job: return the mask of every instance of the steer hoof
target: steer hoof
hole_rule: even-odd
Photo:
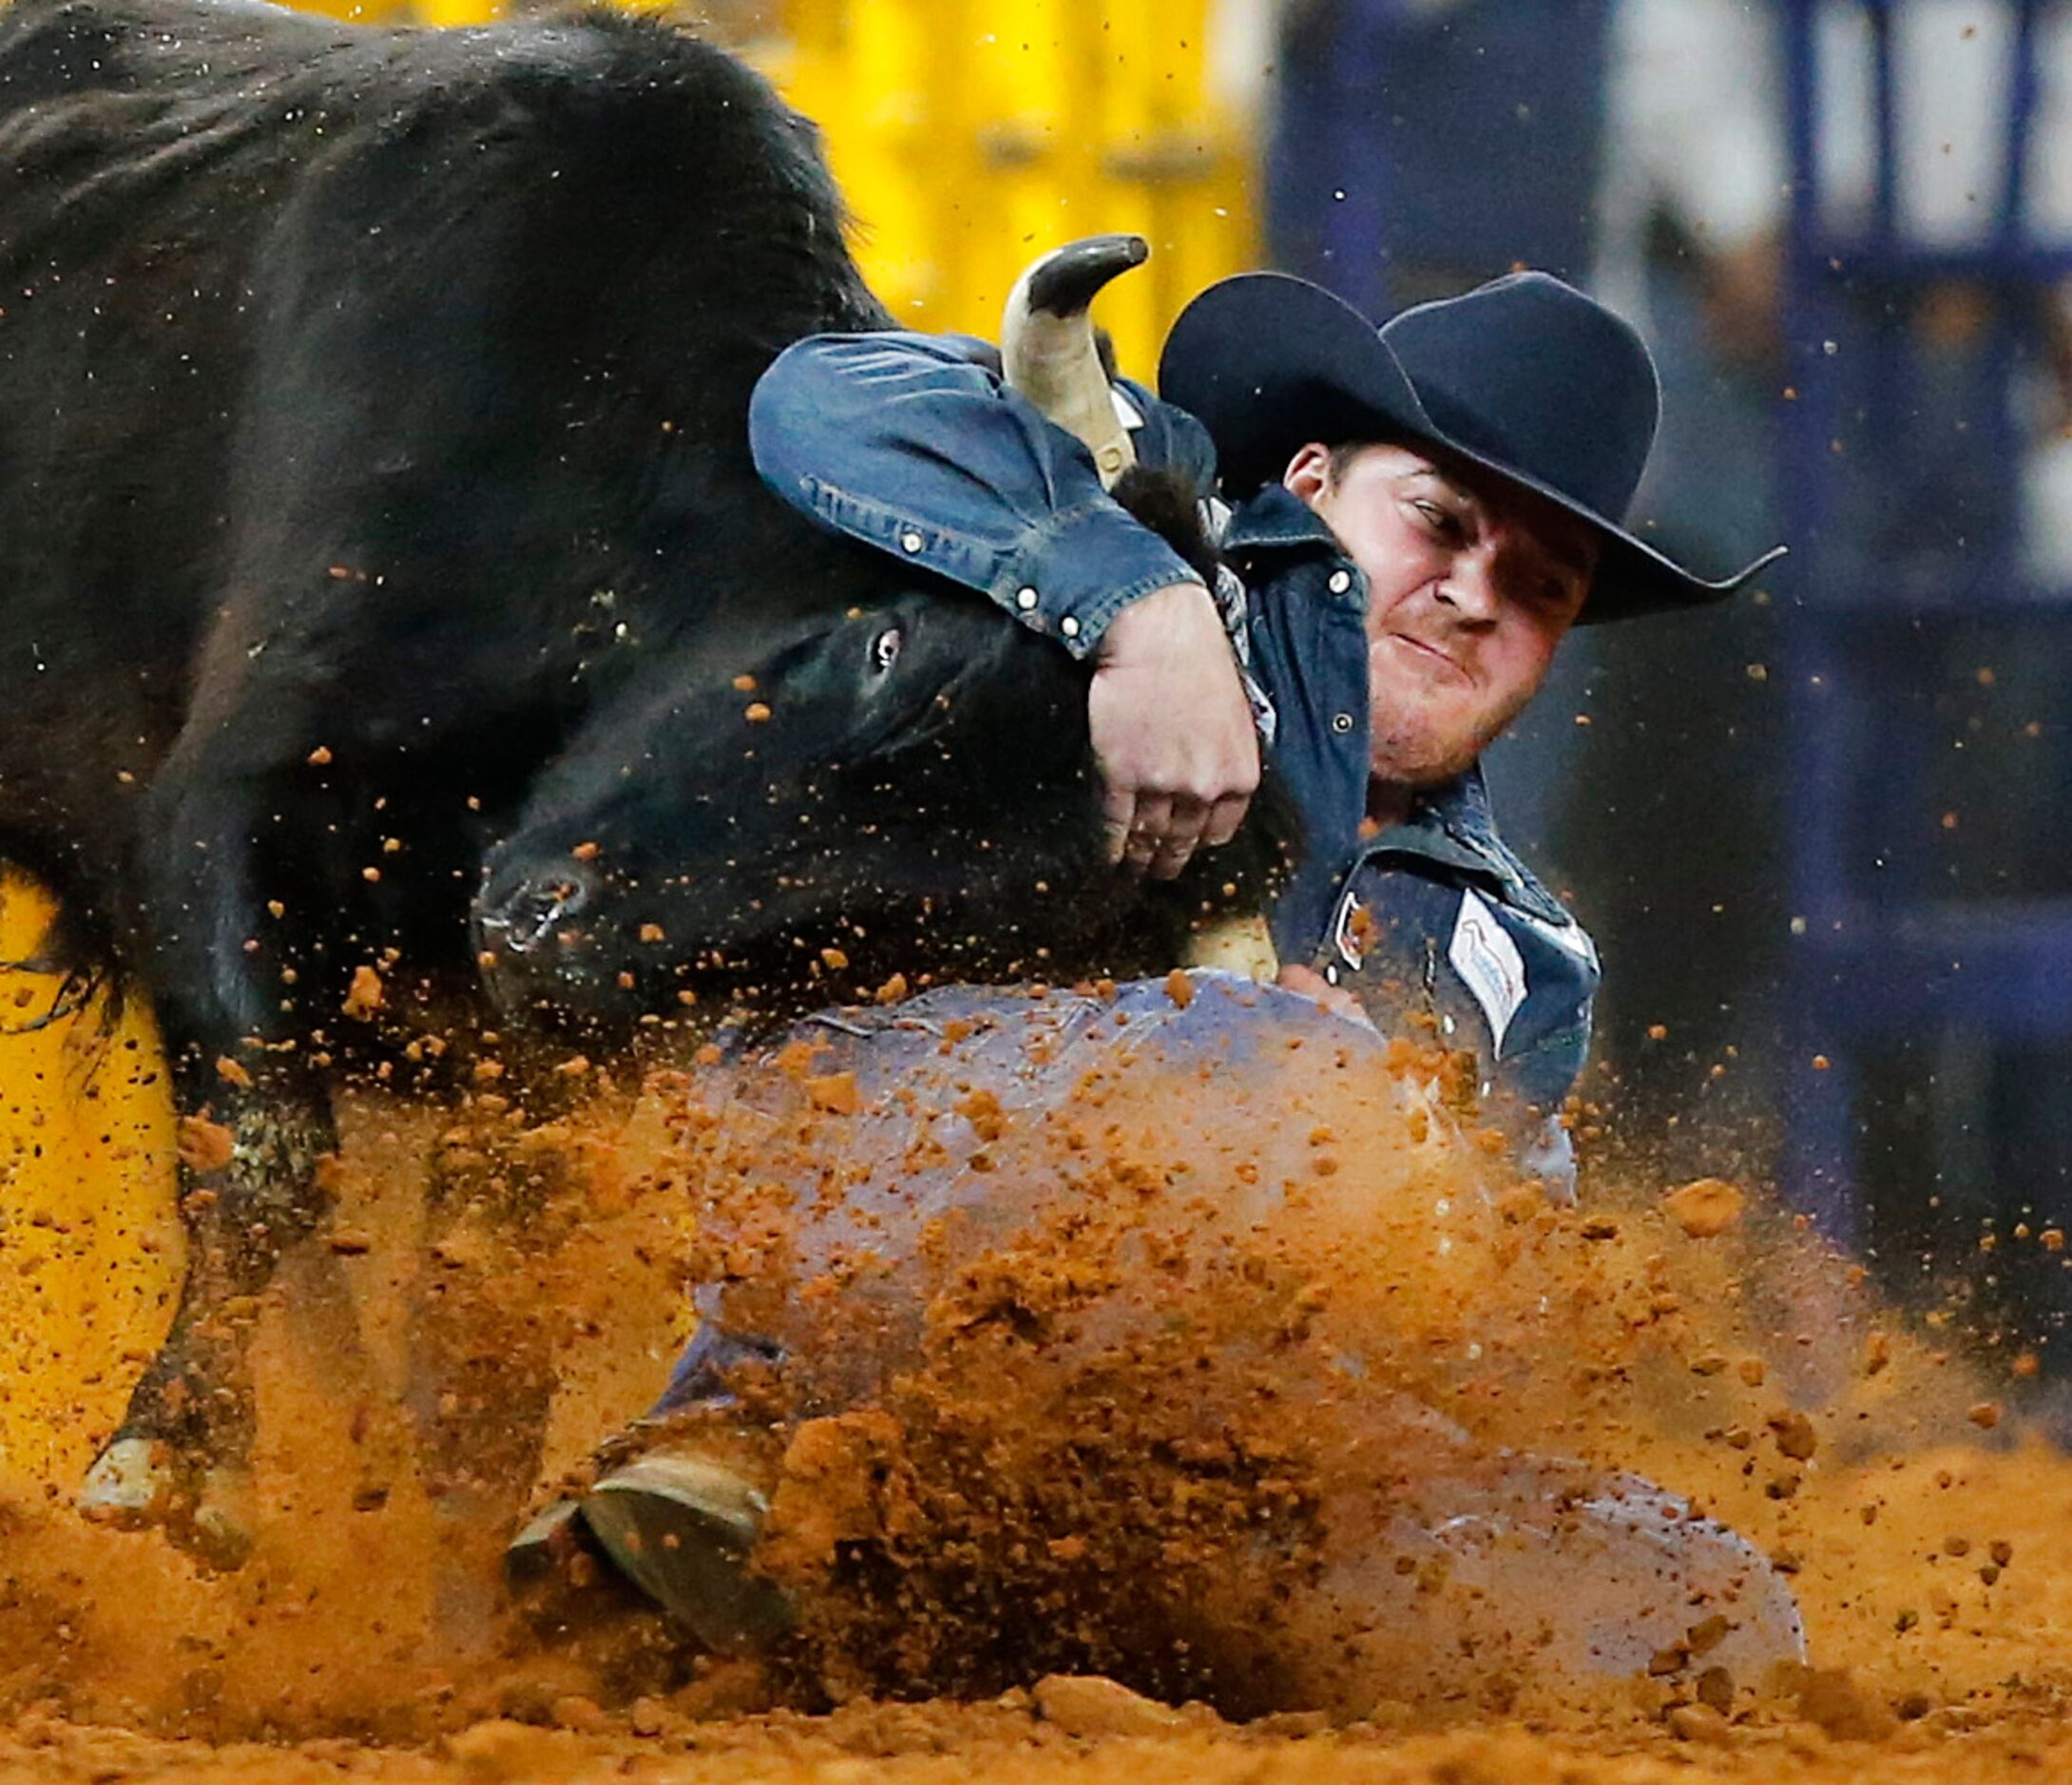
[[[182,1466],[176,1450],[163,1440],[133,1436],[115,1440],[94,1460],[74,1498],[75,1507],[87,1519],[125,1528],[157,1528],[212,1568],[227,1571],[240,1566],[252,1550],[251,1485],[248,1471],[231,1467]]]
[[[93,1461],[74,1499],[79,1511],[97,1521],[124,1525],[163,1523],[173,1493],[173,1476],[164,1460],[165,1446],[154,1440],[135,1437],[115,1440]]]

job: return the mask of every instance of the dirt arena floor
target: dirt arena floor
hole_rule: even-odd
[[[654,1397],[687,1330],[686,1276],[796,1262],[777,1161],[812,1161],[855,1112],[809,1057],[787,1063],[784,1096],[730,1106],[687,1071],[563,1074],[578,1092],[547,1111],[481,1077],[457,1111],[352,1098],[330,1240],[254,1305],[262,1411],[251,1561],[213,1575],[156,1536],[83,1525],[53,1484],[15,1483],[0,1500],[0,1780],[789,1780],[1139,1778],[1267,1781],[2012,1780],[2072,1774],[2072,1463],[2024,1429],[2033,1353],[1963,1330],[1954,1310],[1884,1308],[1848,1267],[1743,1184],[1602,1183],[1581,1211],[1550,1212],[1503,1181],[1491,1147],[1410,1089],[1430,1063],[1402,1055],[1388,1084],[1324,1083],[1309,1062],[1243,1094],[1294,1115],[1283,1195],[1229,1232],[1201,1212],[1241,1193],[1227,1084],[1127,1082],[1089,1091],[1082,1120],[1022,1135],[971,1107],[992,1171],[1028,1187],[1026,1224],[933,1282],[923,1354],[870,1416],[795,1429],[773,1517],[790,1563],[831,1608],[783,1666],[698,1661],[638,1614],[546,1640],[488,1584],[520,1480],[554,1480]],[[1444,1413],[1490,1455],[1509,1446],[1638,1472],[1688,1497],[1785,1568],[1805,1613],[1812,1664],[1739,1681],[1681,1663],[1584,1699],[1517,1667],[1431,1677],[1338,1671],[1284,1579],[1221,1605],[1228,1530],[1264,1506],[1328,1505],[1335,1457],[1370,1439],[1394,1456],[1400,1433],[1359,1427],[1372,1382]],[[1161,1591],[1201,1619],[1205,1703],[1149,1678],[1092,1626]],[[1158,1336],[1097,1361],[1114,1440],[1088,1497],[1084,1349],[1026,1336],[1063,1317],[1074,1334],[1115,1323]],[[1161,1259],[1156,1290],[1114,1267],[1123,1234]],[[1360,1394],[1340,1397],[1317,1358],[1364,1358]],[[978,1296],[1023,1317],[998,1345],[971,1310]],[[863,1446],[871,1494],[831,1484]],[[2003,1241],[2055,1253],[2063,1236],[2043,1224]],[[793,1287],[819,1307],[848,1306],[819,1275]],[[492,1458],[484,1482],[454,1474],[452,1455]],[[1180,1434],[1221,1432],[1212,1468]]]

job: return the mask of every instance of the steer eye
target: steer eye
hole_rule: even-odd
[[[876,635],[870,646],[869,659],[872,669],[875,675],[882,677],[889,674],[896,662],[902,646],[902,632],[898,626],[889,626]]]

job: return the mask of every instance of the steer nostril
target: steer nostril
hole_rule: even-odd
[[[503,948],[521,954],[551,943],[567,920],[585,910],[591,903],[593,889],[589,876],[559,867],[553,873],[527,881],[517,891],[496,904],[484,920],[486,927],[498,931]]]
[[[587,885],[579,880],[564,877],[540,890],[543,899],[549,900],[557,915],[572,914],[584,909],[588,902],[589,894]]]

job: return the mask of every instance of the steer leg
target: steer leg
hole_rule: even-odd
[[[444,1150],[429,1183],[425,1251],[411,1319],[408,1394],[422,1482],[439,1532],[440,1567],[433,1586],[441,1637],[460,1652],[478,1646],[491,1632],[501,1604],[499,1559],[538,1470],[554,1385],[554,1342],[559,1334],[550,1298],[535,1276],[536,1259],[554,1243],[541,1223],[542,1186],[529,1180],[535,1168],[493,1132],[469,1132],[470,1145]]]
[[[410,1395],[427,1491],[434,1502],[461,1518],[507,1524],[515,1516],[539,1467],[554,1384],[553,1353],[560,1327],[528,1264],[550,1237],[540,1232],[539,1211],[521,1194],[483,1193],[451,1163],[441,1165],[431,1190],[425,1265],[412,1324]]]
[[[236,1565],[249,1545],[249,1462],[255,1427],[254,1394],[247,1352],[264,1293],[285,1250],[311,1237],[317,1213],[313,1189],[316,1160],[335,1143],[328,1112],[320,1098],[269,1084],[267,1094],[218,1098],[182,1123],[182,1183],[188,1266],[179,1308],[165,1339],[134,1389],[121,1426],[89,1472],[78,1498],[83,1510],[124,1523],[163,1525],[218,1565]]]
[[[424,1484],[434,1502],[480,1507],[508,1522],[536,1479],[557,1381],[556,1358],[579,1330],[559,1254],[591,1218],[593,1194],[589,1150],[573,1139],[543,1144],[579,1104],[581,1079],[545,1068],[541,1057],[530,1054],[495,1081],[510,1094],[466,1100],[449,1129],[427,1183],[424,1264],[412,1315],[410,1401],[417,1425]]]
[[[84,1511],[126,1522],[161,1525],[223,1564],[239,1561],[249,1533],[236,1503],[248,1481],[254,1411],[247,1353],[259,1303],[283,1250],[312,1235],[319,1214],[315,1162],[335,1142],[325,1089],[298,1051],[278,999],[278,960],[268,957],[254,857],[266,787],[267,737],[247,738],[235,720],[177,747],[151,790],[139,846],[146,901],[139,920],[138,958],[157,998],[182,1111],[181,1180],[190,1263],[179,1309],[166,1340],[135,1390],[122,1424],[88,1473],[78,1499]]]

